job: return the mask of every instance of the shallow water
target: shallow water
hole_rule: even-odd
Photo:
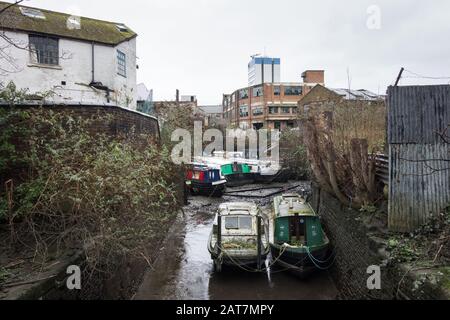
[[[231,201],[251,201],[256,202],[265,210],[270,210],[271,198],[263,199],[257,199],[235,198],[226,196],[220,199],[201,197],[194,197],[189,200],[190,204],[184,208],[185,216],[169,237],[167,248],[161,252],[162,256],[152,271],[148,272],[134,299],[187,299],[202,300],[215,299],[219,300],[240,299],[291,299],[295,300],[308,299],[334,299],[337,294],[337,290],[331,278],[327,272],[317,272],[305,280],[301,280],[289,272],[272,269],[270,274],[266,272],[253,273],[233,268],[226,268],[220,273],[213,273],[213,264],[206,246],[212,226],[215,211],[220,203]],[[259,194],[258,190],[253,194]]]

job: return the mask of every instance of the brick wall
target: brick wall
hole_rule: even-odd
[[[381,238],[373,228],[364,223],[359,212],[343,207],[339,201],[313,184],[313,193],[311,202],[315,210],[320,214],[327,234],[331,242],[336,255],[336,260],[330,272],[339,290],[339,298],[344,299],[422,299],[431,300],[448,298],[439,288],[429,283],[424,283],[417,287],[418,274],[410,272],[410,267],[403,265],[386,265],[385,240]],[[377,265],[381,267],[381,290],[368,290],[367,285],[367,280],[369,276],[366,269],[371,265]]]
[[[134,131],[137,134],[148,134],[154,137],[155,141],[159,141],[160,135],[158,122],[156,118],[134,111],[119,107],[111,106],[79,105],[46,105],[42,107],[57,112],[70,112],[72,115],[90,118],[97,116],[100,118],[108,115],[112,117],[110,122],[95,122],[95,127],[91,128],[97,133],[103,133],[113,136],[117,136],[123,134],[128,134]],[[24,105],[15,107],[19,108],[32,109],[38,107],[31,105]]]

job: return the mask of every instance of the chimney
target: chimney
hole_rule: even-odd
[[[326,71],[322,70],[307,70],[302,73],[303,83],[319,84],[323,85],[325,84],[324,73]]]
[[[176,102],[179,103],[180,99],[180,94],[179,89],[176,89]]]

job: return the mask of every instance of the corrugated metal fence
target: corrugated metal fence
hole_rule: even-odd
[[[441,135],[447,130],[450,124],[450,85],[440,86],[422,86],[390,87],[388,91],[388,127],[389,149],[389,226],[392,231],[408,232],[412,231],[427,221],[429,217],[439,214],[450,202],[450,145],[443,140]]]

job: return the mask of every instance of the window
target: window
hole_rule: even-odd
[[[29,35],[29,42],[31,57],[31,62],[33,63],[49,65],[59,65],[59,41],[57,38],[45,37],[47,36]]]
[[[248,89],[243,89],[239,91],[239,98],[240,100],[247,99],[248,97]]]
[[[248,106],[240,106],[240,117],[248,117],[249,113],[248,110]]]
[[[290,108],[288,107],[282,107],[281,109],[281,113],[284,114],[290,114]]]
[[[279,108],[277,107],[269,107],[269,114],[278,114],[279,112]]]
[[[226,217],[225,220],[225,228],[228,229],[236,229],[252,230],[252,217],[242,216],[238,217],[237,216],[233,217]]]
[[[119,75],[126,77],[126,57],[125,53],[124,53],[119,50],[117,50],[118,72]]]
[[[239,218],[237,217],[226,217],[225,220],[225,228],[228,229],[239,229]]]
[[[280,96],[281,92],[281,90],[280,86],[274,86],[273,89],[274,96]]]
[[[122,32],[128,32],[128,28],[123,24],[117,24],[116,26],[119,31]]]
[[[20,12],[21,10],[22,15],[33,18],[45,20],[46,18],[42,11],[38,9],[25,7],[20,7]]]
[[[250,217],[239,217],[239,229],[251,230],[252,228],[252,218]]]
[[[263,115],[263,108],[261,107],[256,107],[254,108],[253,109],[253,115],[256,116]]]
[[[257,87],[253,88],[253,97],[258,97],[262,96],[263,90],[262,86]]]
[[[292,96],[301,95],[302,93],[302,87],[296,86],[288,86],[284,88],[284,94],[287,96]]]

